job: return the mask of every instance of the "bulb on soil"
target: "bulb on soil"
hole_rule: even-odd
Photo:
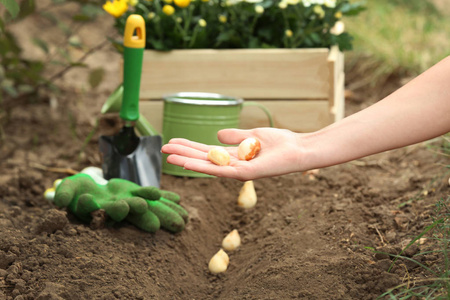
[[[215,147],[211,149],[210,149],[207,156],[208,160],[212,162],[217,165],[224,166],[229,165],[230,160],[230,156],[229,154],[224,148],[220,147]]]
[[[261,148],[261,145],[259,141],[255,138],[248,138],[243,141],[240,144],[238,148],[238,158],[241,160],[248,160],[246,161],[253,159],[259,152]]]
[[[241,239],[239,234],[237,230],[235,229],[232,231],[223,239],[222,244],[223,249],[227,250],[228,251],[233,251],[239,247],[241,243]]]
[[[215,274],[217,274],[226,271],[227,268],[229,263],[229,258],[226,252],[222,249],[220,249],[211,259],[208,266],[210,271]]]
[[[257,196],[254,187],[253,181],[246,181],[240,191],[240,193],[238,199],[238,205],[245,208],[251,208],[255,206],[257,201]]]

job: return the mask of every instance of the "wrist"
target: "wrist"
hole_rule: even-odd
[[[316,144],[315,139],[313,133],[307,133],[305,134],[297,134],[296,138],[296,142],[298,146],[299,151],[297,151],[297,160],[298,172],[302,172],[313,169],[318,168],[317,163],[317,157],[320,149],[316,149]]]

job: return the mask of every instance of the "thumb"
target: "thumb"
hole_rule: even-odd
[[[221,143],[230,145],[237,144],[241,143],[244,140],[249,137],[251,137],[251,130],[233,129],[225,129],[218,131],[218,138]]]
[[[58,207],[67,207],[75,197],[76,189],[77,186],[75,182],[74,182],[68,178],[66,180],[65,178],[57,188],[55,193],[54,202]]]

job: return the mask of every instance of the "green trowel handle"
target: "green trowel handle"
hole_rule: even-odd
[[[124,59],[123,86],[124,90],[123,95],[122,106],[120,112],[120,116],[123,120],[130,121],[136,121],[139,117],[139,96],[142,67],[143,56],[146,38],[145,29],[145,21],[141,15],[133,14],[127,18],[124,34]]]
[[[130,48],[124,47],[124,64],[123,93],[122,106],[120,112],[120,117],[124,120],[130,121],[134,121],[138,120],[139,116],[139,96],[142,67],[143,56],[144,48]]]

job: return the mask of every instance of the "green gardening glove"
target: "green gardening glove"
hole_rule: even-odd
[[[148,210],[143,214],[130,213],[127,217],[126,220],[135,225],[143,230],[150,232],[156,232],[160,227],[175,233],[183,230],[188,220],[188,212],[178,204],[180,200],[179,195],[173,192],[162,190],[160,190],[161,197],[157,201],[147,200]],[[140,195],[145,198],[145,192],[141,191]]]
[[[77,174],[64,179],[56,189],[54,203],[59,207],[66,207],[76,216],[83,221],[88,222],[91,220],[91,212],[101,209],[105,210],[106,214],[115,221],[120,222],[126,218],[138,227],[146,231],[155,232],[161,227],[173,232],[178,232],[184,229],[188,214],[182,207],[178,205],[179,196],[172,192],[161,190],[155,187],[142,187],[130,181],[116,178],[108,181],[105,185],[96,183],[89,175],[83,174]]]

